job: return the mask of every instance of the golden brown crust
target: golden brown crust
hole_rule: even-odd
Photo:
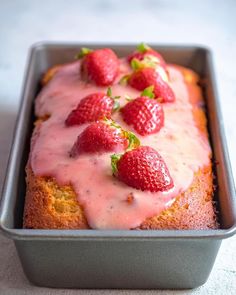
[[[24,220],[23,228],[46,229],[84,229],[89,228],[82,206],[79,203],[76,194],[71,186],[59,186],[54,179],[50,178],[35,176],[31,168],[28,165],[26,169],[27,177],[27,190],[25,203]],[[218,227],[214,210],[213,201],[213,178],[211,164],[195,173],[192,184],[188,190],[177,196],[173,204],[159,215],[147,219],[140,225],[139,229],[209,229]],[[198,75],[188,69],[178,66],[178,68],[182,73],[189,91],[191,94],[189,99],[193,106],[193,115],[196,125],[203,137],[208,138],[206,123],[206,117],[202,107],[203,100],[200,87],[197,84],[199,80]],[[57,71],[58,67],[49,70],[45,75],[43,82],[44,85],[50,80]]]
[[[41,81],[41,85],[44,86],[49,82],[62,66],[63,65],[56,65],[48,69],[42,77]]]
[[[163,211],[160,215],[150,218],[146,220],[141,224],[140,229],[213,229],[218,227],[214,210],[212,199],[213,195],[212,176],[212,172],[210,167],[206,167],[205,169],[201,169],[195,174],[194,179],[190,188],[178,196],[173,204],[167,209]]]
[[[86,229],[90,227],[87,222],[82,208],[77,199],[77,197],[71,186],[59,186],[52,178],[36,177],[30,168],[27,168],[27,191],[25,203],[24,222],[24,228],[45,229]],[[195,174],[193,182],[190,188],[178,196],[173,204],[167,209],[163,211],[160,215],[149,218],[143,222],[138,229],[213,229],[218,227],[212,201],[213,191],[211,166],[200,170]]]
[[[25,205],[23,226],[24,228],[41,229],[86,229],[88,226],[83,210],[80,204],[78,203],[76,194],[71,186],[60,186],[51,178],[39,177],[34,175],[31,168],[27,166],[26,171],[27,176],[26,180],[27,184],[27,189],[25,201]]]

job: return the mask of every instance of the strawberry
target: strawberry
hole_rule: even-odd
[[[112,113],[119,108],[119,104],[117,100],[120,97],[112,97],[110,88],[108,88],[107,94],[103,93],[94,93],[87,96],[83,98],[75,109],[71,111],[66,120],[65,123],[68,126],[79,125],[88,122],[92,122],[101,119],[105,117],[110,118]]]
[[[148,87],[152,85],[154,86],[154,90],[155,98],[157,98],[162,102],[172,102],[175,100],[175,96],[173,91],[169,85],[164,81],[154,68],[146,67],[148,68],[141,68],[134,71],[128,79],[128,84],[134,88],[141,91]]]
[[[132,133],[124,130],[112,120],[105,120],[103,121],[99,121],[91,123],[78,137],[71,151],[71,156],[73,157],[79,155],[83,153],[93,153],[114,152],[118,152],[123,151],[129,147],[135,147],[139,145],[139,141],[136,136]]]
[[[143,136],[155,133],[159,131],[163,127],[164,123],[164,114],[163,110],[162,105],[152,98],[154,95],[152,91],[154,87],[150,86],[144,90],[141,96],[131,101],[124,106],[121,110],[122,115],[124,120],[128,125],[132,125],[136,132]]]
[[[117,155],[112,155],[111,157],[113,173],[119,180],[130,186],[143,191],[148,191],[152,192],[165,191],[171,189],[174,185],[168,169],[163,159],[157,151],[150,147],[146,146],[141,146],[137,148],[130,151],[128,151],[121,156]]]
[[[137,46],[137,50],[128,56],[128,62],[131,63],[131,62],[134,58],[141,61],[145,59],[147,57],[152,57],[156,62],[166,69],[166,65],[165,61],[161,55],[161,54],[154,50],[150,47],[147,45],[143,43],[142,43]]]
[[[154,68],[155,70],[161,77],[165,82],[169,82],[169,75],[168,71],[167,66],[162,56],[157,52],[142,42],[137,48],[137,51],[136,51],[128,57],[128,60],[133,70],[136,70],[144,68]]]
[[[82,49],[78,56],[79,58],[83,58],[82,63],[82,72],[87,79],[94,82],[99,86],[107,86],[112,84],[117,76],[119,72],[119,60],[116,54],[112,50],[108,48],[100,49],[93,51],[86,48],[82,48]]]

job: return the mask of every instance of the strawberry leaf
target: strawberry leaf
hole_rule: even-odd
[[[126,75],[124,76],[123,76],[119,82],[119,84],[124,86],[127,85],[130,75]]]
[[[150,98],[154,98],[155,96],[154,91],[153,93],[154,89],[154,85],[152,85],[144,89],[142,93],[141,92],[141,96],[145,96]]]
[[[120,109],[120,105],[119,101],[115,100],[114,99],[114,104],[112,110],[112,112],[118,111]]]
[[[151,55],[146,55],[142,61],[143,64],[147,66],[145,67],[150,67],[154,68],[158,65],[160,64],[160,60],[155,56]]]
[[[111,164],[113,175],[116,175],[118,171],[117,166],[118,161],[120,160],[121,156],[120,154],[114,154],[112,155],[111,156]]]
[[[121,129],[121,126],[113,120],[111,119],[106,118],[108,117],[104,117],[103,119],[106,124],[112,127],[115,127],[117,129]]]
[[[137,58],[133,58],[131,61],[131,66],[133,70],[136,70],[144,68],[156,68],[159,63],[160,63],[158,58],[155,57],[150,55],[146,55],[143,60],[138,60]]]
[[[75,57],[76,59],[80,59],[84,57],[86,55],[92,52],[94,50],[87,48],[83,47],[83,49],[82,47],[80,51]]]
[[[150,49],[150,47],[146,44],[142,42],[143,43],[141,43],[137,46],[137,50],[141,53],[145,53],[146,51]]]
[[[128,102],[133,100],[130,96],[126,95],[125,96],[125,100],[128,101]]]
[[[111,87],[108,87],[107,92],[107,96],[111,97],[112,96],[112,92]]]
[[[137,136],[133,133],[128,131],[124,131],[125,135],[128,139],[129,140],[129,144],[127,150],[131,150],[138,147],[139,145],[140,147],[140,141]]]
[[[131,66],[133,70],[137,70],[143,67],[142,62],[137,59],[138,58],[133,58],[131,61]]]
[[[107,96],[111,98],[114,102],[113,108],[112,110],[113,112],[119,110],[120,106],[120,104],[117,100],[121,97],[120,96],[116,96],[112,97],[112,92],[111,87],[108,87],[107,92]]]

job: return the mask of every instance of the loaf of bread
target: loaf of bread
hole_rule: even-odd
[[[204,112],[204,103],[198,75],[191,70],[177,65],[167,64],[159,53],[142,44],[136,52],[127,57],[118,58],[111,49],[94,50],[82,49],[79,60],[66,65],[58,65],[48,70],[42,78],[42,89],[36,98],[35,107],[36,122],[31,141],[31,148],[26,170],[26,180],[27,186],[24,211],[23,228],[35,229],[138,229],[142,230],[167,229],[213,229],[218,227],[217,217],[213,197],[214,192],[211,153],[208,136],[206,116]]]

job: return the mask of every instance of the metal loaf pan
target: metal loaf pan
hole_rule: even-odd
[[[204,283],[207,279],[212,268],[222,240],[234,234],[236,230],[236,208],[233,182],[222,123],[214,78],[211,54],[208,49],[196,46],[152,46],[159,51],[169,63],[175,63],[192,68],[204,79],[205,84],[203,88],[209,124],[209,131],[214,154],[214,159],[219,164],[214,168],[217,176],[217,190],[215,198],[218,202],[221,230],[170,230],[137,231],[63,230],[30,230],[22,229],[22,216],[25,192],[25,175],[24,170],[28,156],[31,134],[33,126],[33,106],[35,97],[39,89],[39,81],[42,74],[46,69],[54,65],[71,61],[82,45],[90,48],[112,47],[120,57],[135,49],[133,45],[91,44],[63,44],[41,43],[34,45],[31,49],[25,79],[20,110],[17,121],[14,138],[2,198],[0,217],[1,230],[14,241],[25,273],[29,280],[36,285],[61,288],[177,288],[194,288]]]

